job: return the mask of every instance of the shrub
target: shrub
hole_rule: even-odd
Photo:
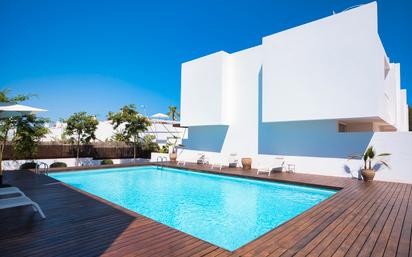
[[[22,164],[20,167],[21,170],[34,169],[35,169],[37,164],[34,162],[29,162]]]
[[[160,146],[155,142],[155,138],[156,139],[154,135],[145,135],[141,143],[142,150],[146,151],[155,152],[159,152],[160,148]]]
[[[113,161],[110,159],[104,159],[106,160],[102,160],[100,164],[103,165],[109,165],[113,164]]]
[[[63,162],[55,162],[51,164],[50,167],[51,168],[62,168],[67,167],[67,164]]]
[[[169,151],[168,146],[166,145],[164,145],[160,148],[159,153],[168,153]]]
[[[169,142],[168,143],[162,146],[159,151],[161,153],[169,153],[169,147],[174,145]]]

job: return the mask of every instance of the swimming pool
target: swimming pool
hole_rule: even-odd
[[[50,173],[49,176],[114,203],[164,224],[221,247],[232,251],[253,240],[333,195],[336,191],[271,182],[202,173],[169,168],[159,168],[155,166],[141,166],[143,167],[119,168],[69,172]]]

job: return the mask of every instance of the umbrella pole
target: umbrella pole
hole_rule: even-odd
[[[4,137],[2,141],[3,142],[0,142],[1,146],[0,144],[0,187],[3,186],[3,171],[2,167],[3,155],[7,141],[8,134],[10,126],[9,127],[9,123],[6,123],[4,127]]]
[[[0,188],[4,186],[3,179],[3,173],[2,164],[2,160],[0,160]]]
[[[5,187],[9,187],[12,185],[8,184],[4,184],[4,179],[3,181],[4,176],[4,173],[2,165],[3,157],[4,145],[1,146],[0,159],[0,188]]]
[[[5,146],[4,142],[2,142],[2,145],[0,147],[0,188],[3,184],[3,172],[2,165],[3,157],[3,153]],[[7,137],[7,134],[6,135]]]

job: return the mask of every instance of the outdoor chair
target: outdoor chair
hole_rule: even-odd
[[[20,196],[18,197],[14,197],[2,199],[0,199],[0,209],[5,209],[23,206],[31,206],[36,213],[37,211],[44,220],[45,216],[39,205],[26,196]]]
[[[0,196],[2,196],[12,194],[19,194],[21,196],[25,196],[25,195],[19,188],[15,187],[3,187],[5,188],[0,188]]]
[[[284,171],[285,167],[285,163],[284,158],[280,157],[278,157],[271,163],[273,164],[265,165],[259,165],[258,168],[257,172],[258,176],[260,173],[268,173],[268,176],[270,176],[272,171],[276,170],[282,172]]]
[[[211,163],[211,169],[218,168],[219,170],[223,170],[221,169],[225,166],[224,165],[222,162],[218,161]]]

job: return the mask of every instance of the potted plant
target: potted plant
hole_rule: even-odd
[[[379,157],[388,156],[390,155],[390,153],[386,153],[376,154],[375,150],[374,150],[373,146],[369,146],[371,147],[368,147],[364,154],[360,156],[363,160],[364,162],[364,166],[361,172],[363,179],[366,182],[372,181],[374,179],[375,173],[379,166],[374,165],[373,167],[372,164],[373,161],[389,168],[389,166],[385,161],[378,159]]]
[[[243,170],[251,170],[252,160],[252,158],[242,158],[241,161]]]
[[[184,145],[177,145],[178,138],[175,136],[173,136],[175,140],[174,143],[168,143],[169,147],[171,146],[172,147],[172,151],[169,155],[170,161],[172,162],[176,162],[177,160],[177,146],[181,147]]]
[[[177,158],[176,148],[174,147],[173,146],[172,151],[169,155],[170,161],[172,162],[176,162]]]

